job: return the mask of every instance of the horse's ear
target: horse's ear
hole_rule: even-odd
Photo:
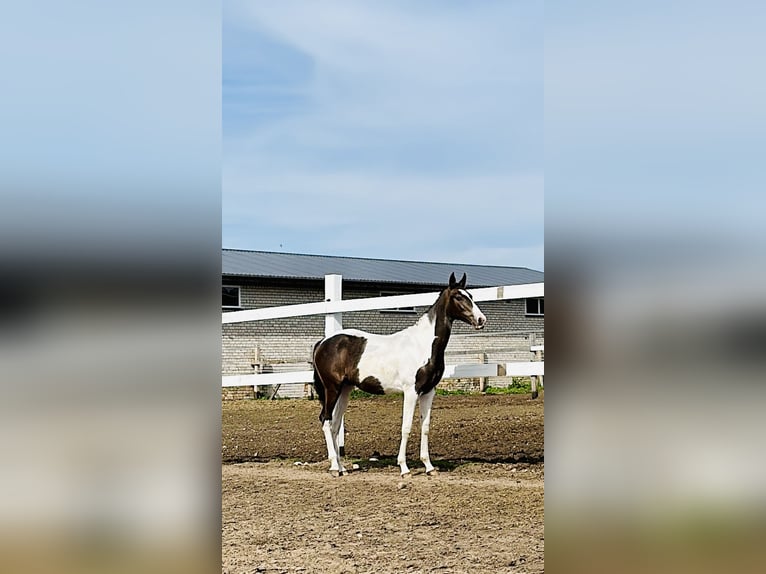
[[[449,287],[451,288],[455,288],[456,284],[456,279],[454,273],[455,272],[451,273],[449,280]]]
[[[458,284],[458,288],[463,289],[465,288],[467,278],[466,273],[463,273],[463,275],[459,283]]]

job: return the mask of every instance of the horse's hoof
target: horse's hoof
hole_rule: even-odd
[[[404,479],[411,479],[412,475],[410,471],[408,471],[406,472],[401,474],[401,478]]]
[[[340,472],[337,470],[331,470],[330,473],[333,478],[337,478],[340,476]]]
[[[431,470],[426,472],[426,475],[429,476],[438,476],[439,474],[439,470],[435,468]]]

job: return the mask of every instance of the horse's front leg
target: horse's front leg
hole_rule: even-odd
[[[427,475],[431,475],[435,470],[430,460],[428,438],[430,427],[431,409],[435,393],[435,389],[424,394],[419,397],[421,426],[420,459],[424,463]]]
[[[404,400],[401,435],[401,442],[397,462],[400,467],[402,477],[410,473],[409,469],[406,463],[406,454],[408,438],[411,430],[415,406],[417,399],[417,394],[413,386],[405,390],[404,395]]]

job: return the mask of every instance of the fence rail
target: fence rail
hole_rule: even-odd
[[[544,362],[516,362],[496,363],[487,363],[446,365],[443,379],[495,377],[520,376],[544,376]],[[313,371],[308,370],[277,373],[253,374],[222,376],[222,387],[251,386],[267,386],[279,384],[286,384],[311,383],[313,379]]]
[[[402,307],[431,306],[439,296],[439,292],[346,300],[328,301],[228,312],[222,314],[222,323],[224,324],[322,314],[326,315],[347,312],[388,309]],[[544,283],[504,286],[475,289],[470,290],[474,300],[479,302],[486,301],[540,297],[544,297]]]

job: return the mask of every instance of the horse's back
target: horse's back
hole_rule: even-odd
[[[346,380],[354,383],[358,369],[358,365],[367,345],[367,338],[348,332],[339,332],[323,339],[315,345],[313,360],[315,370],[324,384],[328,384],[332,378],[334,384],[339,384]]]

